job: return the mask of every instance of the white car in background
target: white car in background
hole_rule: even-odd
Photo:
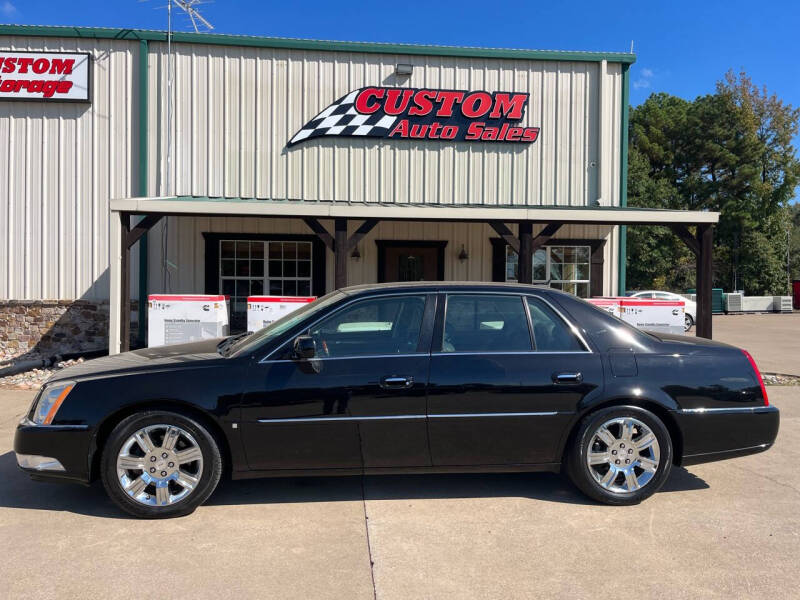
[[[636,298],[677,301],[681,301],[685,302],[685,331],[689,331],[695,323],[696,319],[696,302],[678,294],[662,291],[647,290],[645,291],[638,291],[631,294],[629,297]]]

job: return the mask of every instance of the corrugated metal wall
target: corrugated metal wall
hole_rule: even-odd
[[[310,234],[308,227],[300,219],[262,219],[244,218],[183,217],[167,219],[168,235],[164,236],[163,225],[156,226],[152,231],[149,249],[150,272],[149,289],[155,292],[184,293],[196,293],[205,291],[205,249],[204,232],[231,233],[234,238],[237,233],[285,234]],[[348,285],[377,282],[377,247],[375,240],[409,240],[448,241],[445,251],[445,280],[492,281],[492,249],[489,239],[498,236],[488,224],[478,223],[397,222],[387,221],[378,224],[358,245],[361,260],[348,260]],[[616,228],[602,226],[572,225],[563,227],[553,239],[597,239],[609,236],[604,253],[605,268],[604,295],[616,294],[617,252]],[[326,249],[326,290],[334,290],[334,270],[333,253]],[[469,260],[461,261],[457,257],[463,245],[469,256]],[[349,234],[353,233],[361,222],[350,222]],[[333,231],[333,221],[321,220],[329,231]],[[533,226],[535,236],[544,226]],[[516,224],[509,227],[516,235]]]
[[[149,43],[149,195],[176,194],[343,201],[556,205],[618,204],[619,194],[621,67],[615,63],[582,63],[389,55],[174,44],[175,94],[172,143],[173,183],[166,187],[166,44]],[[93,53],[92,104],[0,102],[0,299],[108,299],[109,199],[138,195],[138,41],[62,38],[35,38],[0,36],[0,48],[19,50],[86,51]],[[532,145],[392,141],[339,138],[314,140],[287,150],[284,143],[326,105],[353,89],[368,85],[390,85],[481,90],[528,91],[531,95],[523,124],[541,127],[541,138]],[[150,234],[150,291],[196,291],[202,288],[202,248],[198,248],[198,230],[308,232],[302,223],[285,221],[168,219],[167,252],[161,252],[162,226]],[[490,236],[485,227],[429,223],[414,227],[427,239],[449,239],[451,252],[463,242],[475,259],[465,264],[447,262],[447,278],[487,279],[485,249],[476,244]],[[410,224],[384,223],[370,236],[408,238]],[[351,282],[375,279],[367,256],[351,269]],[[616,231],[607,244],[607,272],[616,280]],[[393,74],[397,62],[414,64],[413,76],[398,82]],[[132,290],[137,290],[138,252],[132,252]],[[179,268],[169,268],[169,284],[164,286],[162,255]]]
[[[558,205],[582,206],[600,198],[603,205],[618,204],[621,95],[621,65],[606,64],[600,100],[601,63],[557,62],[388,55],[173,44],[175,95],[172,147],[175,174],[168,191],[179,195],[246,197],[338,201]],[[317,139],[286,149],[288,139],[329,104],[354,89],[371,85],[530,92],[524,125],[541,127],[540,139],[534,144],[411,142],[345,138]],[[160,133],[150,139],[150,156],[162,158],[166,148],[166,103],[159,100],[165,97],[167,62],[164,43],[152,43],[150,61],[150,131]],[[150,195],[167,194],[165,160],[151,161]],[[393,75],[396,63],[414,64],[413,76],[399,80]],[[597,187],[600,168],[603,190]]]
[[[108,299],[109,199],[135,195],[135,175],[138,147],[136,135],[138,124],[134,83],[138,78],[137,57],[138,42],[14,37],[2,36],[0,48],[19,50],[71,51],[92,52],[92,105],[57,102],[0,102],[0,299]]]

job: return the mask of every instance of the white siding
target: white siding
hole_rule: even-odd
[[[609,62],[601,75],[601,63],[557,62],[388,55],[173,44],[175,102],[172,139],[173,180],[166,186],[166,162],[150,161],[150,196],[165,194],[363,202],[509,204],[584,206],[601,198],[604,205],[619,203],[619,137],[621,66]],[[316,138],[287,150],[286,141],[326,106],[354,89],[371,85],[500,91],[528,91],[530,98],[523,125],[541,127],[540,139],[532,145],[519,144],[386,140],[355,138]],[[168,62],[163,43],[152,43],[150,61],[150,131],[150,156],[163,156],[167,144],[165,94]],[[413,76],[397,81],[393,74],[397,62],[414,64]],[[600,124],[599,79],[603,76],[603,118]],[[603,190],[597,191],[598,169],[603,169]],[[601,126],[603,147],[598,149]]]
[[[388,203],[497,204],[585,206],[600,199],[605,205],[619,202],[621,65],[611,63],[556,62],[350,53],[174,44],[173,181],[166,187],[166,45],[151,42],[148,60],[148,195],[172,194]],[[138,119],[139,43],[135,41],[1,36],[0,48],[18,50],[87,51],[92,53],[92,104],[0,102],[0,299],[108,299],[109,199],[138,195]],[[287,150],[285,143],[299,128],[331,102],[355,88],[370,85],[392,85],[497,91],[528,91],[530,98],[523,125],[542,127],[540,139],[533,145],[391,141],[344,138],[316,139]],[[150,235],[150,291],[194,291],[202,289],[203,249],[196,232],[224,226],[230,231],[308,232],[302,222],[232,219],[204,223],[202,219],[171,219],[165,241],[170,262],[168,286],[162,278],[161,226]],[[494,234],[482,225],[382,223],[363,244],[364,259],[351,265],[351,283],[374,280],[375,239],[448,239],[446,278],[487,279],[491,274],[486,239]],[[616,231],[606,246],[606,271],[616,281]],[[397,62],[414,64],[412,77],[398,81],[392,73]],[[137,292],[138,252],[131,253],[131,291]],[[463,242],[472,257],[466,264],[454,259]]]
[[[18,50],[87,51],[92,53],[92,104],[28,102],[0,102],[0,285],[0,299],[108,299],[109,199],[136,194],[135,176],[138,147],[136,140],[138,121],[135,107],[138,44],[134,42],[1,36],[0,48]]]

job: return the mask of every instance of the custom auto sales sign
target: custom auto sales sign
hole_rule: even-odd
[[[524,116],[529,97],[528,93],[445,90],[424,88],[365,87],[353,91],[333,103],[311,120],[290,139],[288,147],[317,137],[332,136],[363,137],[414,140],[444,140],[448,141],[533,143],[539,138],[539,127],[524,127],[519,124]]]
[[[89,53],[60,52],[16,52],[0,50],[0,100],[57,101],[90,102],[90,65],[91,58]]]

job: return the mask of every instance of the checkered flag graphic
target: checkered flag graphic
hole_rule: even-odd
[[[354,104],[356,98],[363,88],[353,91],[333,103],[311,120],[299,131],[292,137],[286,146],[291,146],[308,139],[324,136],[349,136],[382,137],[386,136],[397,117],[385,115],[380,112],[368,115],[357,112]]]

